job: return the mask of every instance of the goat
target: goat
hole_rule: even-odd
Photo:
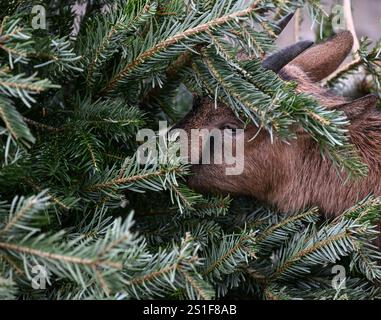
[[[297,138],[286,143],[277,137],[272,142],[269,133],[260,130],[253,124],[247,125],[244,130],[244,169],[241,175],[229,176],[225,175],[226,164],[196,164],[191,167],[193,174],[188,180],[189,186],[199,192],[251,196],[261,201],[272,205],[285,212],[298,211],[315,205],[327,216],[336,216],[370,194],[381,196],[381,114],[376,108],[378,98],[372,94],[351,102],[340,96],[334,95],[321,87],[318,83],[336,70],[348,55],[353,45],[353,35],[348,31],[343,31],[322,43],[313,46],[307,42],[299,43],[274,54],[263,62],[263,66],[276,72],[286,81],[294,81],[298,84],[297,91],[312,94],[320,104],[328,109],[341,109],[350,120],[349,131],[350,141],[356,146],[362,159],[369,167],[369,172],[366,177],[344,183],[332,162],[326,157],[322,157],[319,146],[309,135],[300,130],[296,132]],[[191,129],[231,129],[242,128],[243,125],[229,106],[219,103],[217,109],[212,99],[205,97],[196,100],[193,110],[176,126],[189,133]]]

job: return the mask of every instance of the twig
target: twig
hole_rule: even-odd
[[[57,128],[41,123],[35,121],[31,119],[25,117],[23,118],[25,122],[36,127],[36,128],[43,129],[50,131],[56,132],[60,132],[64,131],[64,128]]]
[[[302,18],[301,14],[301,10],[302,9],[298,8],[295,13],[294,33],[294,38],[295,42],[298,42],[300,39],[300,32],[301,18]]]
[[[354,22],[352,11],[351,0],[343,0],[344,13],[347,29],[351,32],[353,36],[354,42],[352,49],[354,56],[354,60],[340,68],[332,74],[324,81],[324,85],[326,85],[338,78],[350,70],[361,65],[361,58],[359,54],[360,46],[360,42],[357,35],[355,27]]]
[[[352,50],[355,56],[355,58],[358,58],[358,51],[360,48],[360,43],[356,32],[352,11],[351,0],[343,0],[344,14],[347,27],[348,30],[352,33],[354,40],[354,44]]]

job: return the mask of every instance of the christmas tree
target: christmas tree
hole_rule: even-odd
[[[148,128],[157,131],[160,119],[175,125],[191,107],[193,96],[210,96],[243,113],[249,121],[254,118],[264,124],[270,134],[285,136],[290,134],[290,124],[298,122],[324,147],[335,165],[355,178],[367,173],[346,137],[345,128],[348,124],[339,112],[328,112],[310,96],[296,94],[294,85],[284,82],[274,73],[263,73],[260,61],[267,54],[275,50],[279,21],[302,7],[318,25],[322,37],[331,36],[330,19],[318,0],[116,0],[91,0],[83,3],[81,17],[74,8],[77,1],[34,0],[30,1],[1,1],[0,22],[0,113],[1,123],[0,216],[0,299],[214,299],[223,298],[268,299],[369,299],[381,297],[378,283],[381,279],[380,252],[373,244],[378,235],[376,226],[380,218],[381,200],[375,197],[368,197],[333,220],[322,219],[316,207],[290,215],[262,206],[251,199],[197,194],[185,185],[190,168],[176,159],[161,163],[139,164],[136,152],[139,146],[136,136],[139,129]],[[361,89],[380,94],[380,45],[363,38],[355,60],[328,80],[326,86],[336,89],[346,87],[355,70],[361,69],[364,75]],[[288,102],[269,110],[268,104],[280,98]],[[249,63],[241,63],[237,57],[243,54],[251,58]]]

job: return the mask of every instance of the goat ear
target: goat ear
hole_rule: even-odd
[[[343,111],[349,119],[353,119],[365,114],[375,108],[378,102],[378,98],[375,94],[370,94],[368,95],[353,101],[335,107],[335,109]]]
[[[312,47],[305,51],[289,63],[289,65],[294,65],[300,68],[309,76],[312,81],[318,82],[325,78],[335,71],[345,59],[352,49],[354,40],[351,31],[344,31],[339,33],[328,40]]]

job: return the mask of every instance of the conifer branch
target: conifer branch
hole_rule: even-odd
[[[151,57],[155,54],[166,49],[172,45],[180,42],[185,39],[188,39],[196,35],[212,30],[212,29],[228,23],[235,20],[249,15],[256,11],[256,4],[246,9],[223,16],[213,20],[190,29],[186,30],[175,35],[155,45],[155,46],[139,55],[136,59],[132,61],[128,64],[120,71],[111,80],[106,87],[101,90],[100,95],[104,96],[114,89],[118,82],[128,75],[132,70],[137,68],[144,63],[147,59]]]

